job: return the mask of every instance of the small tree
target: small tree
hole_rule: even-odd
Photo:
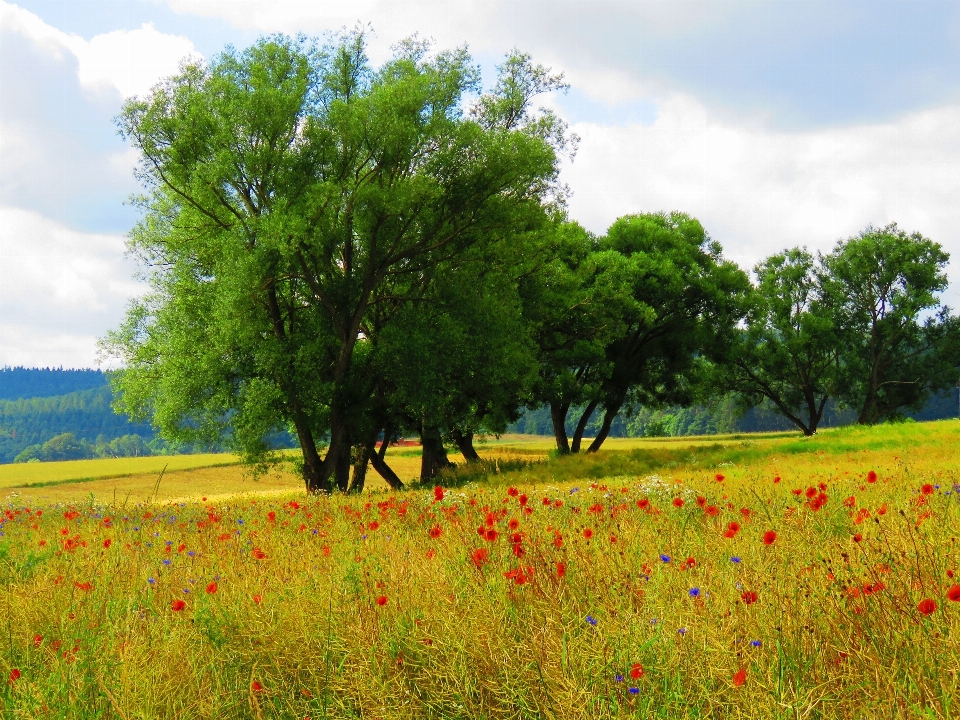
[[[870,424],[896,417],[905,409],[918,411],[932,394],[957,383],[959,359],[957,349],[960,323],[937,298],[948,286],[944,270],[949,258],[940,245],[916,233],[908,234],[894,223],[880,229],[869,227],[855,237],[839,242],[833,251],[823,259],[823,286],[828,295],[837,329],[841,374],[839,384],[841,400],[858,410],[858,424]]]
[[[714,378],[721,390],[736,392],[741,408],[754,407],[766,398],[807,436],[814,434],[822,418],[828,399],[838,392],[840,343],[834,322],[834,314],[821,286],[822,268],[818,270],[813,257],[806,249],[794,248],[766,259],[754,268],[757,284],[751,295],[745,327],[738,331],[736,341],[727,361],[716,366]]]

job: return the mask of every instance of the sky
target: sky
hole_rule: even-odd
[[[130,300],[145,291],[125,250],[125,236],[139,216],[127,199],[139,190],[133,174],[137,154],[118,137],[114,120],[126,99],[143,94],[190,56],[211,59],[228,44],[241,49],[263,35],[277,33],[318,35],[363,23],[374,29],[370,55],[375,64],[389,57],[391,45],[417,32],[441,49],[467,45],[489,84],[498,60],[515,47],[565,75],[571,90],[545,99],[581,138],[578,154],[563,166],[562,179],[572,188],[569,216],[598,234],[627,213],[680,210],[696,216],[729,257],[748,270],[765,256],[798,245],[825,252],[866,227],[894,223],[933,239],[956,258],[949,269],[951,288],[943,298],[955,308],[960,301],[960,3],[917,0],[273,0],[0,0],[0,365],[95,367],[97,339],[119,324]]]

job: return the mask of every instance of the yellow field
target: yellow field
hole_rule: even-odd
[[[830,430],[806,441],[795,436],[614,442],[609,452],[530,464],[510,472],[509,458],[546,454],[550,441],[513,438],[486,446],[484,454],[506,459],[478,481],[465,467],[447,478],[461,487],[307,498],[294,477],[244,481],[234,467],[172,472],[166,502],[136,505],[133,498],[150,495],[155,476],[130,477],[130,498],[63,506],[9,498],[0,531],[0,603],[7,620],[0,662],[0,716],[16,718],[632,718],[956,718],[960,712],[960,422]],[[390,461],[416,474],[417,454],[406,448]],[[37,488],[49,491],[116,480]]]

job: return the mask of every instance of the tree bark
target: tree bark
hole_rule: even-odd
[[[348,492],[353,493],[362,493],[364,489],[366,476],[371,456],[375,453],[374,443],[367,443],[355,449],[356,453],[353,459],[353,471]]]
[[[609,434],[613,422],[622,404],[617,404],[606,408],[603,421],[600,431],[587,450],[588,453],[594,453],[598,451]]]
[[[429,484],[440,470],[453,466],[447,456],[439,429],[435,427],[421,426],[422,459],[420,480],[421,484]]]
[[[297,414],[294,420],[294,424],[300,445],[303,459],[303,468],[302,473],[307,492],[312,494],[325,493],[330,493],[332,489],[328,476],[324,475],[323,470],[324,461],[319,456],[313,436],[304,419]]]
[[[462,433],[458,430],[454,429],[451,434],[460,451],[466,462],[471,463],[480,462],[481,460],[473,445],[474,432],[470,431],[466,433]]]
[[[380,452],[371,454],[370,459],[370,463],[380,476],[395,490],[403,489],[405,486],[399,477],[385,461],[384,456],[387,442],[385,439]]]
[[[559,454],[570,454],[570,447],[565,428],[565,422],[569,404],[556,403],[550,402],[551,417],[557,448]]]
[[[593,414],[599,403],[598,399],[590,402],[581,416],[576,428],[570,449],[571,453],[575,454],[579,453],[583,435],[590,418]]]

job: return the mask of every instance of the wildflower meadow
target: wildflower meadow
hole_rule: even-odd
[[[449,485],[351,496],[249,495],[228,500],[127,505],[98,502],[38,504],[8,497],[0,527],[0,603],[5,619],[0,646],[4,718],[853,718],[951,718],[960,715],[960,483],[956,420],[901,430],[891,425],[857,433],[825,433],[800,452],[773,442],[760,451],[738,442],[654,457],[648,449],[538,462],[478,478],[449,475]]]

